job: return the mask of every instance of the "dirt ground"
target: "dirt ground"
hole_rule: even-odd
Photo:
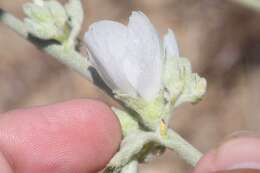
[[[208,79],[208,91],[202,102],[196,105],[183,105],[174,111],[171,126],[195,146],[203,152],[215,147],[231,133],[241,130],[248,130],[259,131],[260,113],[260,71],[259,67],[260,61],[260,15],[256,11],[239,5],[228,0],[224,1],[200,0],[84,0],[84,4],[86,16],[81,36],[92,22],[103,19],[111,19],[126,23],[132,10],[141,10],[148,16],[162,35],[171,27],[175,32],[179,43],[181,55],[189,58],[195,71]],[[12,109],[47,104],[75,98],[94,98],[102,100],[110,104],[115,104],[112,100],[79,75],[40,51],[6,27],[0,22],[0,112],[4,112]],[[145,173],[174,173],[186,172],[192,168],[178,158],[174,152],[167,151],[164,155],[149,165],[142,166],[141,170]],[[0,7],[22,18],[22,5],[26,0],[11,1],[7,0],[0,0]]]

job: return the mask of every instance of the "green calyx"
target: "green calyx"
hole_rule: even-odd
[[[122,133],[123,131],[123,136],[127,136],[127,135],[139,130],[140,130],[138,123],[133,117],[126,112],[121,110],[114,107],[112,107],[113,112],[115,113],[119,120],[121,125]]]
[[[169,105],[164,98],[163,93],[162,91],[159,95],[159,96],[154,99],[150,101],[148,101],[142,98],[137,98],[126,95],[121,94],[118,92],[116,92],[116,97],[120,100],[124,102],[127,107],[135,111],[138,115],[140,123],[142,124],[149,129],[153,130],[157,129],[159,125],[161,120],[168,121],[169,114],[170,110],[170,106]]]

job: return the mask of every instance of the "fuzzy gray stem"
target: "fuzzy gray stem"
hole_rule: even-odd
[[[90,65],[86,58],[82,56],[72,48],[61,45],[56,43],[40,40],[37,39],[30,36],[23,22],[18,19],[12,15],[6,12],[2,9],[0,7],[0,21],[7,25],[8,26],[13,30],[36,45],[45,52],[50,55],[51,55],[59,61],[68,66],[82,75],[88,79],[91,79],[88,69],[89,65]]]
[[[257,11],[260,12],[260,4],[259,0],[230,0],[232,1],[239,4],[247,7]]]
[[[193,166],[195,166],[202,156],[202,153],[195,148],[183,138],[176,132],[173,130],[169,129],[167,133],[167,136],[161,136],[160,140],[162,144],[168,148],[173,150],[186,161]]]
[[[138,161],[136,160],[134,160],[132,161],[125,166],[123,168],[121,171],[121,173],[138,173],[139,172],[138,169]]]

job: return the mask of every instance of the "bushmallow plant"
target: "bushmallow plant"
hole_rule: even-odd
[[[121,110],[113,109],[120,119],[125,136],[125,142],[130,137],[129,144],[125,144],[116,156],[111,161],[109,166],[116,168],[125,165],[120,165],[121,159],[126,156],[123,155],[117,158],[117,156],[124,151],[125,146],[130,148],[136,140],[141,140],[139,134],[147,131],[157,133],[159,130],[159,136],[167,136],[167,127],[170,115],[171,109],[180,104],[186,102],[196,103],[204,95],[206,88],[206,80],[200,77],[196,74],[192,73],[191,66],[188,60],[179,56],[179,52],[176,40],[173,31],[169,29],[161,42],[158,34],[149,19],[141,12],[132,12],[127,26],[113,21],[105,20],[97,22],[91,25],[83,38],[88,48],[90,61],[97,70],[109,87],[113,90],[115,97],[124,103],[126,107],[134,111],[127,114]],[[129,151],[131,149],[125,149],[130,152],[129,157],[125,164],[131,161],[132,157],[138,151]],[[129,116],[137,118],[139,125],[133,123],[134,119],[124,120]],[[143,148],[140,147],[139,152],[141,153]],[[152,146],[150,150],[155,150]],[[134,127],[130,128],[131,124]],[[151,141],[143,143],[146,144]]]
[[[108,20],[100,21],[92,24],[84,36],[83,42],[87,50],[88,54],[87,58],[80,54],[76,48],[79,46],[78,36],[83,19],[83,10],[80,0],[69,0],[64,6],[55,0],[35,0],[31,3],[24,4],[24,10],[26,17],[23,23],[13,16],[1,10],[0,20],[26,38],[32,37],[38,39],[29,39],[43,50],[58,60],[77,71],[91,81],[97,76],[89,72],[90,67],[94,67],[98,73],[107,85],[113,92],[113,97],[119,101],[122,105],[123,109],[112,107],[121,124],[123,137],[120,148],[103,171],[108,172],[138,172],[138,163],[143,162],[148,162],[156,156],[161,154],[167,148],[172,149],[191,165],[195,165],[200,158],[202,154],[185,140],[174,130],[169,128],[168,124],[172,110],[176,107],[185,102],[196,103],[201,99],[206,90],[206,80],[197,74],[192,72],[191,65],[187,59],[180,56],[176,40],[173,31],[169,29],[162,40],[151,22],[142,12],[132,12],[127,26],[120,23]]]

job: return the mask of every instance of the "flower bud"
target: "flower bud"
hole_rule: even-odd
[[[46,1],[45,1],[38,0],[33,3],[26,3],[23,7],[24,11],[27,16],[24,21],[26,26],[27,26],[28,31],[33,35],[41,39],[45,40],[54,39],[61,42],[65,40],[68,37],[69,33],[69,27],[67,23],[68,18],[66,12],[64,8],[59,2],[54,0]]]

